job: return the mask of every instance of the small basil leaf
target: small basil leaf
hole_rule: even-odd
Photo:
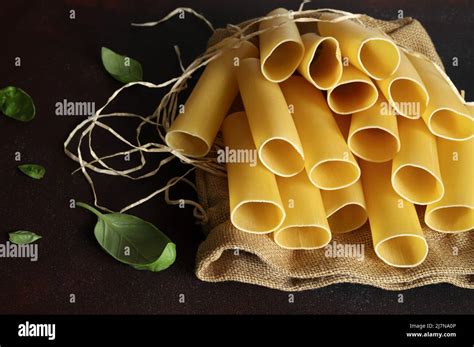
[[[101,56],[103,65],[110,75],[120,82],[125,83],[134,82],[143,80],[143,72],[141,64],[137,61],[133,59],[119,54],[105,47],[102,47],[101,52]]]
[[[42,166],[37,164],[24,164],[18,166],[18,169],[26,175],[34,179],[42,179],[46,173],[46,169]]]
[[[32,232],[30,231],[17,231],[15,232],[9,233],[9,241],[13,243],[21,245],[22,244],[29,244],[43,237]]]
[[[82,202],[77,202],[76,205],[84,208],[92,212],[99,218],[94,230],[95,237],[104,250],[110,255],[119,261],[140,270],[147,270],[157,272],[165,269],[172,265],[176,258],[176,245],[172,243],[168,237],[152,224],[137,217],[132,215],[117,213],[103,214],[94,208]]]
[[[30,121],[34,118],[35,114],[35,107],[32,99],[26,92],[19,88],[11,86],[5,88],[0,90],[0,108],[1,112],[7,116],[20,121],[25,122]]]

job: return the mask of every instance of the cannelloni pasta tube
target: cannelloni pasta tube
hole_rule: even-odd
[[[345,188],[334,190],[321,190],[321,194],[331,232],[334,234],[350,232],[357,229],[366,223],[367,217],[366,206],[361,182],[359,179],[357,182]]]
[[[279,193],[275,176],[262,165],[258,160],[245,113],[239,112],[230,115],[225,119],[222,128],[225,146],[230,150],[248,154],[254,150],[256,160],[254,164],[247,162],[227,162],[227,171],[231,214],[230,218],[233,225],[240,230],[251,233],[269,233],[279,229],[285,218],[285,213]]]
[[[398,194],[410,202],[417,204],[428,204],[433,203],[441,199],[444,193],[444,188],[441,177],[438,159],[436,140],[433,134],[431,134],[422,120],[410,120],[402,117],[398,117],[398,124],[401,146],[400,150],[393,160],[392,171],[392,181],[393,187]]]
[[[305,155],[305,167],[312,184],[321,189],[338,189],[346,187],[356,182],[360,175],[360,170],[341,133],[327,105],[321,92],[300,76],[293,76],[280,85],[289,108],[293,110],[293,118],[302,142]]]
[[[331,37],[323,37],[319,36],[314,33],[308,33],[301,36],[305,49],[303,58],[297,70],[305,77],[305,79],[321,90],[325,90],[333,88],[339,81],[342,75],[342,67],[341,54],[338,41]]]
[[[266,80],[260,71],[259,60],[254,58],[243,59],[237,71],[237,77],[241,95],[248,119],[253,138],[258,151],[260,160],[269,170],[278,175],[288,177],[296,174],[304,169],[304,156],[302,146],[293,120],[279,85]]]
[[[433,64],[425,59],[413,56],[414,55],[407,55],[421,77],[425,85],[430,96],[430,100],[427,108],[422,115],[423,119],[432,133],[445,139],[461,141],[473,138],[474,134],[474,119],[472,114],[463,102],[461,98],[451,87],[445,79]]]
[[[351,20],[347,20],[336,23],[324,22],[318,22],[319,33],[323,36],[330,36],[335,38],[340,44],[342,55],[349,58],[350,63],[372,78],[378,80],[386,78],[393,74],[398,68],[400,61],[400,53],[398,48],[394,42],[387,36],[378,31],[367,28]],[[325,14],[320,18],[330,20],[339,16],[335,14]]]
[[[386,79],[376,81],[378,86],[394,110],[400,115],[412,119],[420,118],[426,109],[429,101],[429,96],[427,91],[421,78],[405,54],[401,52],[401,58],[399,67],[396,72]]]
[[[445,188],[445,194],[441,200],[435,203],[428,205],[425,214],[425,223],[432,229],[437,231],[449,233],[467,231],[474,229],[474,186],[473,182],[474,174],[474,139],[466,141],[453,141],[437,138],[438,151],[441,173]]]
[[[368,77],[354,67],[349,65],[350,66],[344,66],[342,76],[336,86],[328,91],[327,96],[327,102],[332,111],[339,114],[350,114],[368,109],[375,104],[378,98],[378,91],[376,87],[369,77]]]
[[[391,167],[390,163],[373,163],[361,160],[360,163],[362,171],[362,181],[375,252],[379,258],[389,265],[397,267],[413,267],[422,263],[428,254],[428,245],[424,237],[414,204],[400,197],[393,189],[390,180]]]
[[[269,81],[276,82],[280,82],[291,76],[298,66],[303,56],[304,48],[298,29],[295,23],[290,20],[290,12],[283,8],[279,8],[270,12],[267,16],[278,15],[282,16],[262,21],[259,26],[259,30],[264,30],[272,27],[276,28],[267,30],[259,35],[260,49],[261,70],[263,74]]]
[[[258,57],[258,50],[251,42],[243,41],[239,47],[228,51],[207,65],[184,106],[184,112],[177,117],[168,131],[165,138],[167,145],[187,156],[194,157],[203,157],[209,152],[224,118],[238,93],[238,88],[235,75],[234,58]],[[225,45],[233,46],[238,43],[238,39],[229,39]]]
[[[393,114],[384,114],[385,107],[388,103],[383,96],[380,96],[377,103],[369,109],[352,115],[348,141],[349,148],[357,156],[365,160],[375,162],[382,162],[392,160],[396,154],[400,149],[400,142],[397,124],[397,117]]]
[[[310,182],[304,171],[297,175],[289,178],[281,177],[277,177],[277,181],[280,194],[283,204],[285,208],[286,216],[284,223],[278,231],[274,232],[274,240],[281,247],[289,249],[314,249],[323,247],[329,243],[331,239],[331,235],[319,189]]]

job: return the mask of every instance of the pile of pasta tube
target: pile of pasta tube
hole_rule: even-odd
[[[178,115],[166,135],[167,145],[186,156],[199,158],[208,155],[218,132],[222,130],[225,150],[234,156],[226,162],[230,205],[230,221],[239,231],[270,237],[281,247],[294,250],[322,248],[330,242],[334,234],[357,231],[369,221],[375,254],[387,264],[397,267],[412,267],[421,264],[428,254],[428,247],[415,206],[425,204],[424,221],[431,230],[446,233],[471,232],[474,226],[474,167],[473,110],[457,93],[432,62],[402,50],[387,36],[351,20],[331,22],[335,15],[326,14],[303,34],[286,9],[277,9],[268,14],[273,18],[260,22],[258,44],[233,38],[224,40],[223,46],[231,47],[208,64],[184,106],[184,112]],[[228,114],[239,93],[244,107],[242,111]]]

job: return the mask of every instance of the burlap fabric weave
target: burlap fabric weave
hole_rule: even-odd
[[[362,261],[354,257],[326,257],[324,249],[309,251],[292,251],[279,248],[269,236],[248,234],[233,227],[229,219],[228,191],[226,178],[218,177],[197,169],[196,180],[200,202],[206,210],[209,218],[207,224],[202,226],[208,238],[200,245],[197,253],[196,274],[199,279],[211,282],[236,281],[264,286],[287,291],[298,291],[317,288],[337,283],[360,283],[391,290],[400,290],[443,282],[466,288],[474,288],[474,236],[472,231],[459,234],[443,234],[430,230],[423,222],[424,208],[418,209],[420,218],[429,247],[429,254],[424,263],[415,268],[402,269],[389,266],[377,257],[373,249],[370,230],[367,224],[358,230],[347,234],[333,235],[333,240],[338,244],[364,244],[364,257]],[[394,21],[383,21],[364,16],[360,19],[367,26],[380,28],[402,46],[423,54],[442,67],[442,63],[428,34],[419,22],[410,18],[406,18]],[[215,43],[230,33],[226,29],[219,29],[211,39],[209,43]]]

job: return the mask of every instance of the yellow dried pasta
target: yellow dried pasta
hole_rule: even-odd
[[[302,172],[297,175],[289,178],[281,177],[277,177],[277,181],[280,194],[286,213],[286,217],[284,222],[279,230],[274,232],[274,240],[280,247],[290,249],[315,249],[323,247],[329,243],[332,236],[329,227],[319,189],[310,182],[305,172]]]
[[[416,120],[412,120],[402,117],[398,117],[398,126],[401,145],[401,149],[395,157],[393,161],[392,170],[392,183],[393,187],[398,194],[410,202],[423,205],[433,203],[441,199],[444,193],[444,188],[440,172],[437,150],[436,140],[421,119]]]
[[[463,102],[459,94],[453,90],[446,80],[436,68],[433,63],[421,58],[408,54],[408,57],[422,79],[430,96],[430,101],[426,110],[422,115],[423,119],[432,133],[437,136],[450,140],[462,141],[470,139],[474,137],[474,118],[472,113]]]
[[[386,99],[381,95],[376,104],[369,109],[352,115],[348,139],[348,146],[355,155],[365,160],[373,162],[385,162],[393,159],[400,149],[400,142],[396,116],[392,114],[384,114],[385,107],[384,106],[388,104]]]
[[[238,93],[238,88],[235,75],[234,58],[258,57],[258,50],[251,42],[243,41],[239,46],[224,53],[218,58],[208,64],[186,102],[184,106],[184,112],[177,117],[168,131],[165,138],[167,145],[182,154],[191,157],[203,157],[209,152],[224,118]],[[230,47],[239,43],[238,39],[232,38],[222,44]]]
[[[319,33],[323,36],[330,36],[335,38],[340,44],[342,55],[349,58],[350,63],[372,78],[378,80],[386,78],[393,74],[398,68],[400,61],[400,53],[398,48],[391,38],[376,30],[367,28],[351,20],[346,20],[337,23],[323,22],[318,22]],[[332,14],[323,14],[320,19],[330,20],[338,17],[340,15]]]
[[[359,180],[348,187],[336,190],[321,190],[321,194],[331,232],[334,234],[350,232],[359,228],[367,222],[367,214],[365,201],[361,181]]]
[[[270,12],[267,16],[280,15],[274,18],[265,20],[260,23],[259,30],[264,30],[272,27],[276,28],[263,32],[259,35],[261,67],[262,74],[270,81],[275,82],[280,82],[291,76],[298,66],[304,54],[304,47],[296,24],[290,20],[291,13],[287,9],[279,8]]]
[[[332,111],[339,114],[350,114],[368,109],[374,105],[377,101],[379,92],[372,80],[354,67],[350,65],[343,67],[343,72],[341,78],[334,88],[327,91],[327,102]]]
[[[451,233],[467,231],[474,229],[474,186],[473,182],[474,174],[474,139],[466,141],[454,141],[438,138],[437,141],[438,147],[438,151],[441,173],[445,188],[445,194],[441,200],[435,203],[428,205],[425,214],[425,223],[432,229],[440,232]]]
[[[261,161],[269,170],[278,175],[288,177],[295,175],[304,169],[304,156],[302,146],[293,120],[279,85],[266,80],[260,71],[259,60],[254,58],[249,58],[241,61],[237,73],[238,84],[254,141]]]
[[[402,116],[412,119],[419,119],[428,106],[429,100],[429,96],[423,81],[410,61],[404,53],[400,51],[400,64],[396,72],[386,79],[376,81],[378,86],[396,113]]]
[[[424,261],[428,253],[428,245],[422,231],[416,210],[414,205],[400,197],[393,189],[390,181],[391,167],[390,163],[373,163],[360,160],[360,164],[362,171],[362,181],[371,231],[375,252],[379,258],[389,265],[397,267],[415,267]]]
[[[341,133],[346,141],[348,140],[348,136],[349,134],[352,116],[350,115],[342,115],[334,113],[333,115],[339,128],[341,132]]]
[[[346,187],[356,182],[360,176],[360,170],[341,133],[327,105],[321,92],[300,76],[293,76],[281,84],[281,88],[289,108],[293,110],[293,118],[301,140],[305,154],[305,167],[311,182],[320,189],[338,189]]]
[[[314,33],[308,33],[301,36],[301,38],[305,48],[304,56],[298,68],[298,70],[304,78],[320,90],[327,90],[333,88],[339,81],[342,75],[342,65],[340,48],[337,40],[331,37],[322,37]]]
[[[235,227],[245,232],[262,234],[272,232],[278,229],[285,219],[285,213],[280,196],[275,176],[257,160],[254,166],[247,162],[226,163],[228,182],[230,206],[230,220]],[[242,151],[256,151],[251,135],[245,112],[238,112],[227,116],[223,123],[222,129],[225,145],[229,150]]]

